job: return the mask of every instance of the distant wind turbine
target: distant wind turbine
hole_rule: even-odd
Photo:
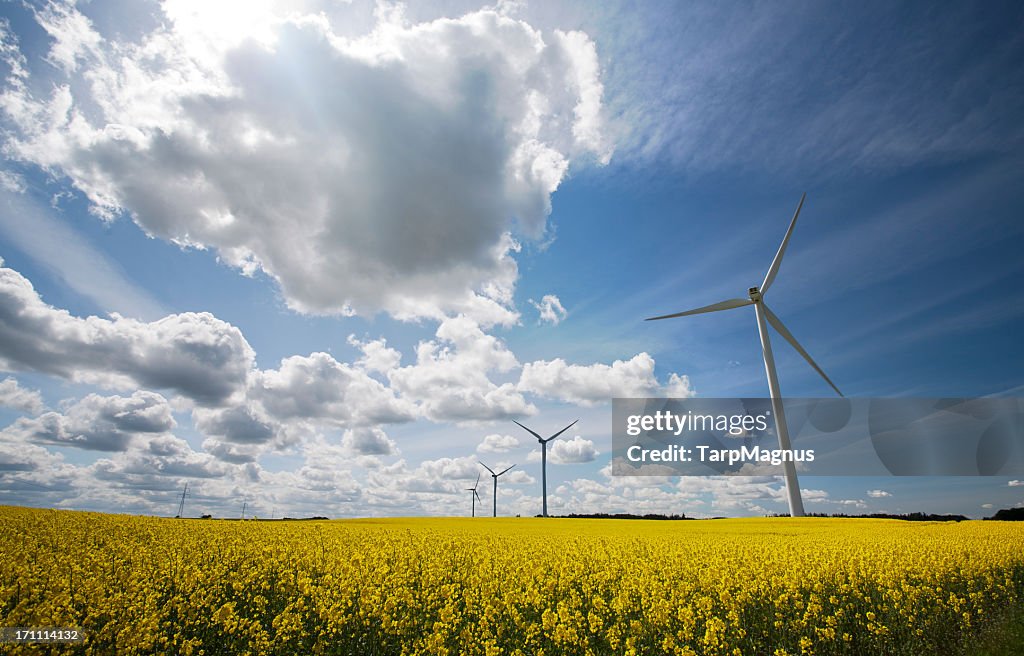
[[[490,472],[493,480],[493,517],[496,517],[496,509],[497,481],[498,477],[499,477],[514,467],[514,464],[497,474],[484,463],[480,462],[481,465]]]
[[[176,518],[180,518],[183,517],[183,511],[185,499],[188,493],[188,483],[186,482],[182,493]]]
[[[578,419],[573,422],[547,439],[542,438],[539,434],[528,428],[517,421],[512,421],[536,437],[542,448],[542,491],[543,497],[542,512],[542,516],[548,517],[546,483],[546,451],[548,443],[556,438],[577,423]]]
[[[475,517],[475,501],[480,498],[477,489],[479,484],[480,478],[480,474],[478,474],[478,477],[474,486],[470,488],[465,489],[472,492],[471,501],[472,499],[472,517]]]
[[[806,192],[801,199],[780,247],[760,287],[749,287],[747,299],[730,299],[695,309],[646,319],[650,321],[725,310],[750,305],[754,305],[777,432],[781,449],[792,449],[767,328],[766,320],[784,337],[841,397],[841,392],[764,302],[763,297],[775,279],[799,214],[806,197]],[[796,517],[805,515],[794,462],[786,459],[783,463],[790,515]]]

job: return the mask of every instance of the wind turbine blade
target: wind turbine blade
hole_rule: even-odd
[[[786,328],[778,317],[762,302],[762,306],[768,321],[804,358],[822,377],[836,392],[839,396],[843,397],[842,393],[797,341],[793,335]]]
[[[517,421],[513,420],[513,422],[529,432],[531,434],[535,436],[538,440],[542,442],[543,440],[539,434],[526,427]]]
[[[781,245],[775,257],[772,262],[764,280],[760,288],[762,295],[766,292],[774,280],[779,268],[799,214],[807,194],[803,193],[793,218],[785,235]]]
[[[478,462],[490,472],[492,476],[495,475],[493,470],[483,463],[479,461]]]
[[[573,422],[564,428],[545,440],[542,441],[548,442],[556,438],[563,433],[573,426],[580,420],[578,419]]]
[[[644,321],[649,321],[665,319],[718,311],[725,310],[750,305],[754,302],[749,299],[729,299],[720,302],[699,308],[672,314],[648,318]]]
[[[478,476],[475,484],[473,490],[474,488],[474,492],[478,486],[480,481],[481,476],[478,472]]]
[[[497,475],[497,476],[501,476],[502,475],[517,465],[513,464],[498,474]]]
[[[476,499],[481,501],[482,503],[482,499],[476,490],[474,490],[474,492]]]

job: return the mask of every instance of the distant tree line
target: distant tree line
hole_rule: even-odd
[[[1004,509],[1000,509],[991,517],[986,519],[1002,521],[1024,521],[1024,507],[1016,507],[1018,508]]]
[[[659,520],[684,520],[691,519],[682,514],[673,514],[669,515],[661,514],[648,514],[640,515],[625,513],[607,514],[609,513],[601,513],[581,514],[574,513],[562,516],[551,516],[558,518],[606,519]]]
[[[323,520],[329,520],[329,517],[319,516],[313,516],[315,517],[298,518],[284,517],[278,520],[269,520],[253,517],[246,520],[247,521],[253,520],[258,521],[300,521]],[[212,515],[208,514],[204,514],[199,518],[205,520],[214,519]],[[239,518],[217,518],[219,519],[234,520]]]
[[[891,519],[909,521],[927,521],[940,522],[953,521],[957,522],[968,520],[967,516],[959,515],[914,512],[906,514],[874,513],[870,514],[850,515],[839,513],[828,514],[824,513],[807,513],[808,517],[837,518],[860,518]],[[675,520],[693,520],[684,514],[668,514],[650,513],[641,515],[628,513],[592,513],[586,514],[570,513],[572,514],[551,517],[577,519],[614,519],[670,521]],[[1024,521],[1024,507],[1019,508],[1001,509],[992,516],[984,519],[1002,521]],[[284,517],[279,520],[271,521],[296,521],[327,520],[327,517],[317,516],[305,518],[296,518]],[[769,517],[788,517],[788,514],[770,514]],[[201,519],[212,519],[212,515],[204,514]]]
[[[824,513],[809,513],[805,516],[811,517],[834,518],[858,518],[891,519],[909,521],[931,521],[935,522],[956,521],[956,522],[968,520],[968,517],[961,515],[935,514],[916,512],[905,514],[873,513],[869,514],[851,515],[839,513],[828,514]],[[772,514],[771,517],[789,517],[789,514]]]
[[[879,513],[855,515],[837,514],[810,513],[806,516],[823,517],[870,518],[893,519],[909,521],[964,521],[970,519],[963,515],[935,514],[915,512],[907,514],[897,514]],[[1008,521],[1024,521],[1024,506],[1010,509],[1000,509],[991,517],[983,518],[987,520]],[[770,517],[788,517],[788,514],[774,514]]]

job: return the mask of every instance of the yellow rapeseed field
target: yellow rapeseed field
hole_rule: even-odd
[[[533,519],[414,519],[287,522],[181,520],[0,507],[0,626],[75,626],[88,636],[86,644],[55,649],[54,653],[121,654],[738,654],[925,654],[958,652],[990,620],[1021,601],[1024,590],[1024,526],[998,522],[916,523],[881,520],[763,519],[677,522]],[[6,645],[12,653],[38,653],[39,647]]]

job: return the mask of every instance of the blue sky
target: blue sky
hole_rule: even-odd
[[[1023,8],[1011,2],[932,7],[921,3],[433,3],[202,3],[2,3],[0,238],[0,503],[172,515],[188,481],[187,514],[237,515],[244,501],[256,515],[460,515],[469,510],[465,492],[482,468],[517,464],[499,486],[499,514],[536,514],[540,508],[540,454],[513,418],[545,434],[581,418],[552,448],[548,485],[550,512],[681,512],[691,516],[756,515],[785,510],[784,486],[772,478],[642,479],[610,476],[611,397],[682,394],[727,397],[768,395],[752,311],[651,323],[641,319],[735,297],[761,281],[802,192],[809,194],[769,300],[775,311],[846,395],[867,397],[1020,396],[1024,358],[1020,354],[1024,150]],[[1006,478],[822,478],[801,480],[808,512],[954,512],[977,517],[1024,502],[1024,485]],[[782,391],[789,396],[827,396],[830,390],[778,336],[774,341]]]

